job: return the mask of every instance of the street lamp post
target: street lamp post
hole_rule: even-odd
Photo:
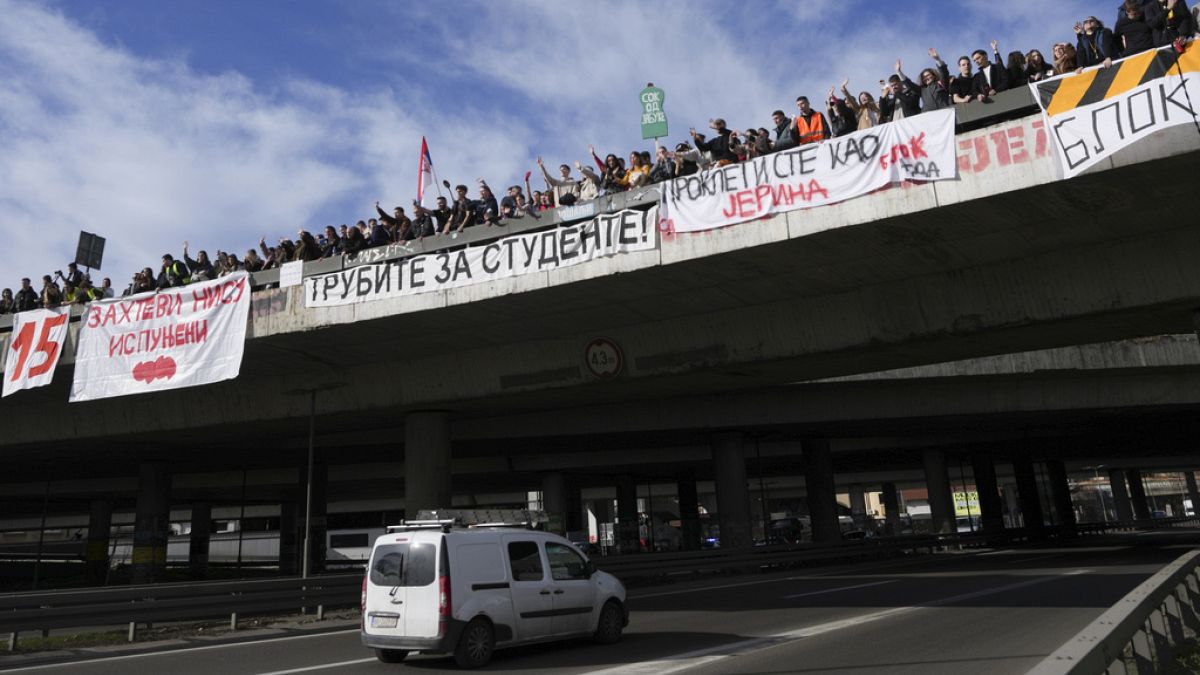
[[[321,391],[327,391],[347,386],[341,382],[333,382],[287,391],[286,394],[295,395],[307,394],[309,398],[309,429],[307,446],[305,516],[304,522],[302,568],[302,578],[308,578],[311,566],[312,548],[311,544],[312,528],[311,522],[312,512],[313,479],[315,447],[315,430],[316,394]]]

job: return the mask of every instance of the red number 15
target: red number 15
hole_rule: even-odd
[[[40,322],[41,327],[35,351],[46,355],[44,361],[38,365],[30,368],[28,374],[29,378],[40,376],[49,371],[55,362],[59,348],[59,343],[50,341],[50,335],[54,329],[66,322],[69,318],[65,313]],[[33,346],[33,336],[37,323],[26,323],[13,340],[11,349],[16,351],[16,366],[12,369],[10,381],[17,381],[20,377]]]

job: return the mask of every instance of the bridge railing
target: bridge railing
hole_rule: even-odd
[[[343,255],[305,263],[303,273],[305,277],[333,272],[357,266],[479,244],[515,234],[540,230],[630,208],[643,208],[659,201],[659,190],[651,185],[629,191],[601,196],[596,199],[573,206],[555,208],[542,213],[537,219],[529,216],[505,220],[504,227],[475,227],[466,230],[454,238],[434,237],[423,240],[368,249],[355,256]],[[999,93],[988,104],[976,102],[956,105],[956,132],[961,133],[1035,113],[1038,109],[1029,90],[1023,87]],[[279,282],[279,270],[273,269],[251,274],[251,283],[256,290],[269,287]],[[0,315],[0,333],[11,332],[12,315]],[[82,307],[74,307],[70,319],[75,322],[82,313]]]
[[[1183,555],[1140,585],[1029,672],[1035,675],[1075,675],[1107,673],[1137,673],[1141,675],[1182,671],[1173,665],[1175,648],[1200,636],[1200,551],[1192,551]]]

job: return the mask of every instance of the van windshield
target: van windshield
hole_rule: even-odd
[[[403,586],[410,587],[425,586],[433,583],[435,579],[436,563],[436,547],[431,543],[398,543],[378,546],[373,553],[369,568],[370,583],[381,586]]]

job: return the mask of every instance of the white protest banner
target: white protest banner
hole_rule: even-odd
[[[194,386],[235,378],[240,372],[251,293],[248,273],[238,272],[216,280],[123,298],[91,303],[83,318],[71,395],[72,402]]]
[[[349,268],[338,272],[305,278],[305,303],[308,308],[342,305],[429,292],[566,267],[596,259],[634,251],[653,250],[656,246],[657,206],[647,211],[627,210],[548,230],[510,236],[486,244],[453,251],[444,251]]]
[[[302,284],[303,268],[303,261],[293,261],[282,264],[279,269],[279,288],[286,288]]]
[[[1198,120],[1191,101],[1200,101],[1200,46],[1193,42],[1186,44],[1181,55],[1171,46],[1146,51],[1115,62],[1108,68],[1094,67],[1077,74],[1069,74],[1029,85],[1043,113],[1064,177],[1073,177],[1121,149],[1139,141],[1159,130],[1181,124],[1192,124]]]
[[[47,385],[52,381],[54,370],[62,353],[68,330],[69,306],[53,309],[40,309],[17,313],[14,317],[13,331],[7,354],[2,393],[3,398],[17,391]]]
[[[839,202],[903,180],[929,181],[955,178],[957,169],[954,140],[955,116],[953,109],[925,113],[818,143],[802,145],[789,150],[667,181],[660,186],[663,193],[661,216],[663,231],[696,232],[731,225],[773,214]]]

